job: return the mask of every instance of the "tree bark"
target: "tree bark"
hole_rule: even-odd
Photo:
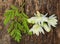
[[[34,35],[30,36],[26,34],[24,34],[20,43],[18,43],[12,39],[10,37],[8,33],[7,32],[6,28],[4,28],[5,27],[1,24],[4,24],[0,22],[0,23],[3,28],[1,28],[4,30],[0,30],[0,44],[60,44],[60,0],[10,0],[3,2],[1,1],[3,0],[0,0],[1,4],[0,5],[1,6],[0,9],[0,16],[3,16],[4,11],[2,11],[8,8],[9,8],[10,5],[13,4],[18,6],[22,5],[23,1],[25,3],[25,7],[24,5],[25,13],[30,17],[35,15],[33,15],[36,11],[40,11],[39,12],[44,14],[48,13],[48,17],[49,16],[53,14],[57,14],[55,15],[59,18],[57,18],[58,20],[58,24],[56,28],[52,28],[51,32],[47,33],[46,31],[45,35],[41,34],[38,36]],[[2,21],[3,23],[3,20]],[[1,33],[1,31],[2,31],[2,32]]]

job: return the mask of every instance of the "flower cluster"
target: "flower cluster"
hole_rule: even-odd
[[[27,18],[28,23],[30,23],[34,24],[32,28],[31,27],[30,32],[33,32],[34,35],[35,33],[38,37],[40,32],[41,33],[45,34],[44,31],[45,29],[46,32],[50,32],[51,28],[51,26],[56,27],[57,21],[59,21],[55,18],[57,18],[54,14],[48,17],[47,16],[48,13],[44,15],[40,13],[39,12],[38,10],[37,13],[34,13],[35,16],[28,19]],[[43,31],[43,29],[44,29],[44,30]]]

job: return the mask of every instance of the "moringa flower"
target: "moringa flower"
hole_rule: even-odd
[[[51,26],[56,27],[57,21],[59,21],[55,18],[58,18],[54,15],[49,16],[51,17],[47,17],[47,14],[44,15],[40,13],[37,11],[37,13],[34,13],[35,17],[30,17],[32,18],[27,19],[28,23],[30,23],[34,24],[32,28],[29,30],[33,32],[33,34],[39,35],[39,33],[41,33],[45,34],[44,31],[45,29],[46,32],[50,32],[51,30]],[[44,29],[44,30],[43,31],[43,29]]]
[[[32,28],[31,27],[30,32],[33,32],[34,35],[35,33],[38,37],[39,35],[39,33],[43,33],[44,35],[44,31],[40,25],[36,24],[34,24]]]

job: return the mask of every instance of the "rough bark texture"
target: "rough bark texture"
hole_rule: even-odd
[[[0,0],[0,44],[60,44],[60,0]],[[23,2],[25,2],[25,7],[24,8],[27,15],[31,17],[32,15],[33,17],[33,13],[37,11],[37,10],[44,14],[47,13],[49,13],[49,15],[53,14],[57,14],[56,15],[58,18],[58,24],[56,28],[52,28],[54,29],[50,32],[45,34],[46,35],[40,34],[40,36],[33,35],[31,36],[24,34],[20,43],[18,43],[11,38],[7,32],[7,27],[4,27],[3,22],[3,18],[4,20],[3,14],[5,9],[9,9],[9,6],[12,4],[19,6],[22,5]]]

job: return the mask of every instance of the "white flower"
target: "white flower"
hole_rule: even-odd
[[[59,21],[55,18],[58,18],[54,15],[53,15],[49,17],[48,20],[48,25],[51,26],[56,27],[57,21]]]
[[[34,35],[35,33],[38,37],[39,35],[39,33],[43,33],[44,35],[44,32],[41,26],[37,24],[33,25],[33,26],[30,30],[31,33],[32,31]]]
[[[34,35],[35,33],[38,37],[39,33],[43,33],[44,35],[44,31],[45,30],[47,32],[50,32],[51,28],[51,26],[56,27],[57,21],[59,21],[55,18],[58,18],[54,15],[49,16],[51,17],[47,17],[46,18],[47,14],[44,15],[40,13],[37,11],[37,13],[34,13],[35,17],[30,17],[32,18],[27,19],[28,23],[30,23],[34,24],[33,27],[29,30],[33,32]],[[44,30],[43,30],[43,27],[44,29]]]

